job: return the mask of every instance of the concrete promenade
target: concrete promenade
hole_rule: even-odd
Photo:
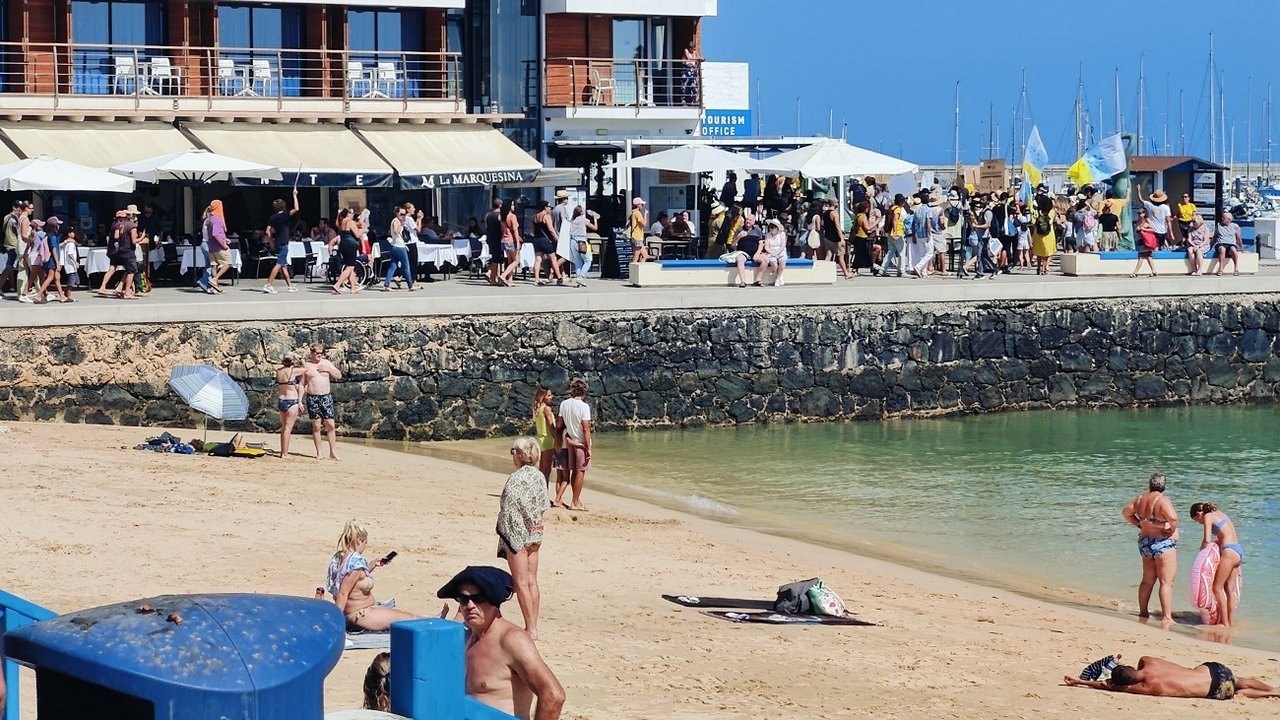
[[[774,287],[636,288],[622,281],[589,279],[586,288],[536,287],[530,282],[518,282],[514,288],[495,288],[464,274],[420,286],[413,294],[403,290],[384,293],[372,287],[355,296],[334,296],[326,283],[300,283],[298,293],[280,292],[272,296],[261,292],[261,281],[246,277],[217,297],[184,287],[163,287],[136,301],[101,298],[87,291],[75,292],[76,303],[20,304],[8,298],[0,305],[0,327],[34,327],[207,322],[272,321],[347,318],[501,315],[571,311],[615,312],[675,309],[863,305],[1040,301],[1127,297],[1185,297],[1280,292],[1280,263],[1266,261],[1257,276],[1163,276],[1155,278],[1037,276],[1029,269],[991,279],[861,277],[829,286]]]

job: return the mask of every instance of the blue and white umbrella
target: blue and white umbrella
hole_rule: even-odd
[[[174,368],[167,384],[191,407],[207,415],[220,420],[240,420],[248,418],[249,402],[244,391],[228,374],[213,365],[181,365]]]

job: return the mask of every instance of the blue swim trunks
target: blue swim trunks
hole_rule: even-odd
[[[1177,542],[1175,539],[1171,538],[1140,537],[1138,541],[1140,555],[1145,558],[1155,559],[1167,551],[1176,548]]]
[[[286,242],[280,244],[277,250],[277,265],[283,267],[289,267],[290,263],[289,250],[289,244]]]

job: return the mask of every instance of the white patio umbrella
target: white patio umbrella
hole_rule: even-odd
[[[814,178],[842,177],[872,175],[897,175],[917,172],[918,165],[903,160],[851,145],[841,140],[829,139],[808,146],[774,156],[770,159],[773,163],[785,167],[787,171]]]
[[[247,178],[264,178],[270,180],[280,180],[282,175],[279,169],[273,166],[248,161],[203,150],[192,149],[187,151],[159,156],[111,167],[111,171],[145,182],[154,183],[164,180],[175,180],[200,183],[228,180],[232,177]]]
[[[762,172],[768,173],[785,171],[784,167],[771,160],[762,160],[705,145],[691,144],[635,158],[618,164],[619,169],[653,169],[687,173],[735,171]]]
[[[135,180],[106,171],[52,157],[43,155],[0,166],[0,191],[95,191],[125,193],[134,192]]]

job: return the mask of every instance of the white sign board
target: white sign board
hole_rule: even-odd
[[[731,110],[750,110],[750,80],[748,63],[704,62],[702,66],[703,94],[703,107]]]

